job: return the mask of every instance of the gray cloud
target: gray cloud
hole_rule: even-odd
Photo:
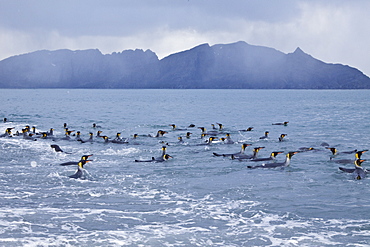
[[[291,52],[298,46],[308,53],[327,62],[348,64],[358,68],[370,76],[370,53],[367,48],[370,38],[367,29],[370,23],[367,11],[370,7],[370,2],[363,0],[348,1],[340,0],[285,0],[281,1],[261,0],[160,0],[156,1],[150,0],[137,1],[131,0],[50,1],[22,0],[14,1],[0,0],[0,59],[13,55],[41,49],[79,49],[98,48],[104,53],[139,48],[153,50],[161,57],[190,48],[201,43],[227,43],[242,40],[252,44],[273,47],[284,52]]]

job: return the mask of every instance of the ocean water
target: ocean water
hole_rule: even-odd
[[[87,139],[89,131],[96,134],[97,129],[92,128],[93,123],[99,124],[102,134],[114,138],[117,132],[130,139],[128,144],[105,143],[95,136],[95,143],[79,143],[72,135],[71,140],[25,140],[20,137],[0,138],[0,246],[370,246],[370,179],[355,180],[351,175],[340,171],[339,166],[351,168],[354,164],[338,164],[330,160],[330,151],[321,145],[325,142],[341,151],[370,149],[370,90],[137,90],[6,90],[0,89],[0,118],[8,117],[8,122],[0,124],[0,134],[10,127],[19,131],[27,125],[36,127],[36,131],[47,131],[52,127],[56,138],[64,136],[63,124],[67,122],[69,129],[81,132],[82,139]],[[259,157],[268,157],[271,151],[285,151],[276,158],[282,162],[286,153],[304,147],[315,147],[313,151],[297,153],[292,159],[289,167],[272,169],[248,169],[252,162],[233,160],[228,157],[215,157],[212,152],[231,153],[240,151],[242,143],[250,143],[245,153],[252,153],[252,147],[266,147],[259,152]],[[215,123],[222,123],[225,129],[216,136],[223,137],[229,132],[234,144],[216,142],[211,145],[197,145],[202,143],[200,125],[211,131]],[[86,179],[68,178],[77,171],[75,166],[59,166],[63,162],[79,160],[83,154],[93,154],[91,162],[84,165],[88,175]],[[167,151],[173,158],[165,162],[135,162],[135,159],[149,159],[160,156],[163,144],[168,144]],[[193,134],[180,145],[177,138],[188,131]],[[148,133],[154,136],[158,130],[169,131],[162,138],[148,137]],[[49,147],[54,143],[71,154],[56,152]],[[169,124],[174,124],[183,129],[194,123],[195,128],[173,131]],[[345,154],[337,158],[354,159],[354,154]],[[275,125],[271,123],[289,121],[287,126]],[[260,140],[266,130],[270,132],[268,139]],[[287,134],[283,142],[278,142],[281,133]],[[239,131],[253,126],[253,131],[245,132]],[[370,160],[368,151],[361,158]],[[364,161],[363,167],[370,167],[369,161]],[[131,139],[135,133],[140,135],[137,139]]]

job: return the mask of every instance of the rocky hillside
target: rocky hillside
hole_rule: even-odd
[[[230,43],[211,46],[207,44],[200,45],[189,50],[173,54],[160,60],[155,53],[149,50],[128,50],[121,52],[104,55],[98,50],[70,51],[72,50],[40,51],[11,57],[0,61],[0,88],[190,88],[233,88],[256,89],[370,89],[370,79],[357,69],[339,64],[328,64],[316,59],[297,48],[293,53],[286,54],[272,48],[250,45],[244,42]]]

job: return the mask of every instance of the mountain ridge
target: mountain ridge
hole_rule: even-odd
[[[232,43],[211,45],[204,43],[187,50],[171,54],[161,59],[152,51],[139,49],[103,54],[97,49],[80,50],[74,51],[64,49],[52,51],[42,50],[10,57],[0,61],[0,88],[170,88],[179,89],[183,88],[194,89],[200,88],[247,89],[370,89],[370,78],[357,69],[347,65],[326,63],[311,56],[298,47],[291,53],[286,54],[273,48],[263,46],[251,45],[243,41]]]

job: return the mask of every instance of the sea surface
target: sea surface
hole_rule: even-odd
[[[8,122],[0,122],[0,135],[13,126],[12,133],[20,132],[27,125],[36,127],[36,132],[45,132],[54,127],[54,139],[25,140],[20,136],[0,139],[0,246],[370,246],[370,179],[355,180],[352,175],[338,170],[339,166],[354,168],[354,163],[338,164],[330,159],[331,153],[325,146],[335,147],[340,151],[370,149],[370,90],[76,90],[60,89],[8,90],[0,89],[0,120],[6,117]],[[251,155],[253,147],[265,147],[258,153],[259,157],[268,157],[272,151],[285,151],[277,156],[277,162],[284,161],[286,152],[311,147],[315,150],[297,153],[293,156],[289,167],[270,169],[251,169],[246,166],[262,164],[216,156],[212,153],[235,153],[240,151],[242,143],[252,144],[244,151]],[[75,179],[68,177],[76,172],[77,166],[59,166],[64,162],[79,161],[83,154],[93,154],[85,167],[87,174],[86,179]],[[124,144],[106,143],[95,135],[99,129],[112,140],[118,131],[129,142]],[[199,127],[205,127],[207,131],[216,131],[217,140],[210,145],[203,145],[208,136],[202,139]],[[166,152],[174,157],[164,162],[134,162],[161,156],[163,144],[168,146]],[[72,134],[81,131],[81,138],[87,140],[90,132],[94,133],[94,143],[79,143]],[[72,133],[71,140],[60,140],[64,135],[64,122]],[[234,144],[227,144],[219,140],[229,132]],[[361,158],[369,160],[361,165],[370,168],[370,152],[365,152]],[[354,154],[343,154],[333,159],[355,159]],[[56,152],[51,147],[52,143],[57,145],[66,152]],[[168,131],[163,137],[154,137],[158,130]],[[280,142],[277,138],[283,133],[288,135]],[[288,125],[271,125],[289,120]],[[171,123],[184,130],[172,130]],[[259,139],[268,130],[269,138]],[[191,138],[185,138],[186,131],[192,133]],[[177,142],[179,136],[183,137],[184,143]],[[239,131],[252,127],[253,131]],[[92,128],[93,122],[101,127]],[[223,123],[222,131],[217,123]],[[191,123],[197,127],[188,127]]]

